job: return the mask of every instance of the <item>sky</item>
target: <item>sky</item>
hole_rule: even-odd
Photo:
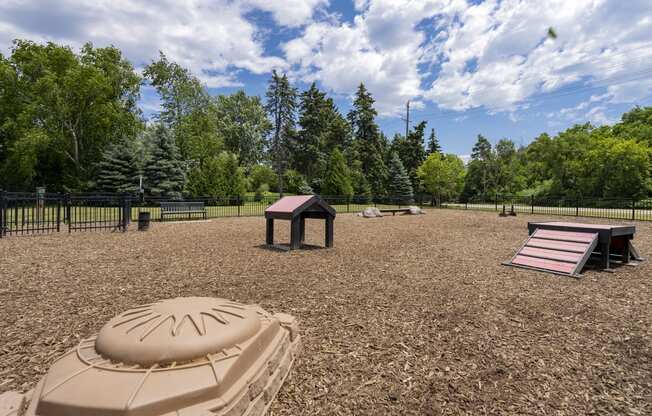
[[[577,123],[611,124],[635,105],[652,105],[652,0],[267,0],[1,0],[0,5],[0,54],[9,55],[13,39],[20,38],[42,42],[51,41],[77,48],[89,41],[96,46],[115,45],[139,71],[163,51],[168,58],[190,69],[213,94],[224,94],[243,89],[250,94],[263,95],[272,69],[285,72],[300,90],[315,82],[334,98],[343,114],[349,111],[355,89],[362,81],[375,98],[381,128],[390,137],[405,130],[405,102],[411,101],[411,124],[423,121],[436,130],[444,151],[467,156],[480,133],[494,142],[507,137],[524,146],[542,132],[555,133]],[[149,116],[158,110],[158,98],[150,86],[142,89],[141,109]],[[548,36],[548,29],[553,28],[557,38]]]

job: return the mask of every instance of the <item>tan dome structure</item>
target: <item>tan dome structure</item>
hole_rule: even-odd
[[[192,297],[165,300],[131,309],[112,319],[101,329],[98,335],[85,340],[55,362],[35,390],[26,413],[30,416],[66,416],[73,415],[96,416],[200,416],[259,416],[264,414],[288,373],[298,351],[299,339],[297,322],[292,316],[284,314],[270,314],[258,306],[242,304],[219,298]]]

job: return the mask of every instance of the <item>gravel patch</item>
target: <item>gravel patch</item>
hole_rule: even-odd
[[[130,307],[164,298],[190,295],[223,297],[246,303],[257,303],[270,312],[287,312],[299,318],[302,335],[302,353],[271,409],[270,415],[314,415],[393,414],[397,415],[482,414],[652,414],[652,303],[650,261],[635,267],[618,267],[616,274],[589,270],[581,280],[502,266],[527,237],[526,222],[555,218],[540,216],[499,217],[494,213],[435,210],[421,216],[392,216],[374,220],[343,214],[335,220],[335,248],[286,252],[264,249],[265,223],[263,217],[218,219],[200,223],[153,223],[150,232],[107,233],[101,232],[0,239],[0,391],[31,389],[55,358],[100,329],[107,320]],[[635,244],[644,257],[652,255],[652,223],[638,223]],[[307,221],[307,243],[323,245],[323,221]],[[276,241],[289,241],[289,224],[277,221]],[[585,220],[600,223],[620,223],[607,220]]]

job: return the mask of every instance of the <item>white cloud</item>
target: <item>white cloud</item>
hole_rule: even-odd
[[[393,114],[401,110],[408,99],[418,98],[421,94],[421,77],[418,66],[424,52],[422,45],[426,40],[426,35],[415,27],[423,19],[459,5],[460,1],[440,0],[428,0],[408,2],[399,2],[391,0],[356,1],[356,9],[361,12],[352,23],[328,22],[316,22],[307,26],[302,36],[288,42],[283,46],[288,63],[294,65],[295,71],[294,75],[306,81],[319,80],[328,88],[338,93],[350,94],[363,81],[377,101],[377,108],[381,114]]]
[[[244,0],[243,4],[265,11],[270,12],[274,18],[276,22],[283,26],[292,27],[300,26],[305,24],[311,20],[314,12],[318,7],[322,7],[328,5],[328,0],[283,0],[279,1],[269,0]]]
[[[4,0],[0,5],[0,51],[7,52],[14,38],[25,38],[41,42],[53,41],[79,47],[88,40],[99,46],[113,44],[120,48],[135,65],[139,66],[157,57],[159,49],[163,51],[170,59],[188,68],[210,87],[232,86],[241,85],[236,78],[237,70],[245,70],[258,74],[265,73],[274,68],[286,68],[283,58],[267,55],[262,42],[259,29],[244,16],[253,9],[269,10],[280,25],[296,26],[310,19],[315,7],[322,5],[325,0],[294,0],[282,3],[278,2],[250,0],[201,0],[187,1],[165,0],[153,2],[145,0],[98,0],[92,1],[74,0],[30,1]]]
[[[444,34],[432,49],[442,70],[424,95],[444,108],[460,110],[482,106],[490,109],[512,111],[522,102],[537,93],[552,91],[576,81],[583,80],[587,86],[618,82],[647,67],[652,53],[650,38],[652,31],[652,3],[647,0],[630,0],[625,3],[615,0],[552,0],[546,1],[516,0],[489,1],[467,8],[442,29]],[[612,101],[631,102],[649,95],[652,90],[652,83],[649,79],[628,84],[623,82],[608,88]],[[553,27],[558,35],[557,39],[546,38],[548,27]]]

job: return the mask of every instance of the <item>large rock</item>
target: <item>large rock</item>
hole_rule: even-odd
[[[407,214],[410,215],[416,215],[425,214],[425,212],[420,208],[416,206],[412,206],[408,207],[409,211],[405,213]]]
[[[374,207],[366,207],[359,215],[366,218],[373,218],[382,217],[382,214],[378,208]]]

